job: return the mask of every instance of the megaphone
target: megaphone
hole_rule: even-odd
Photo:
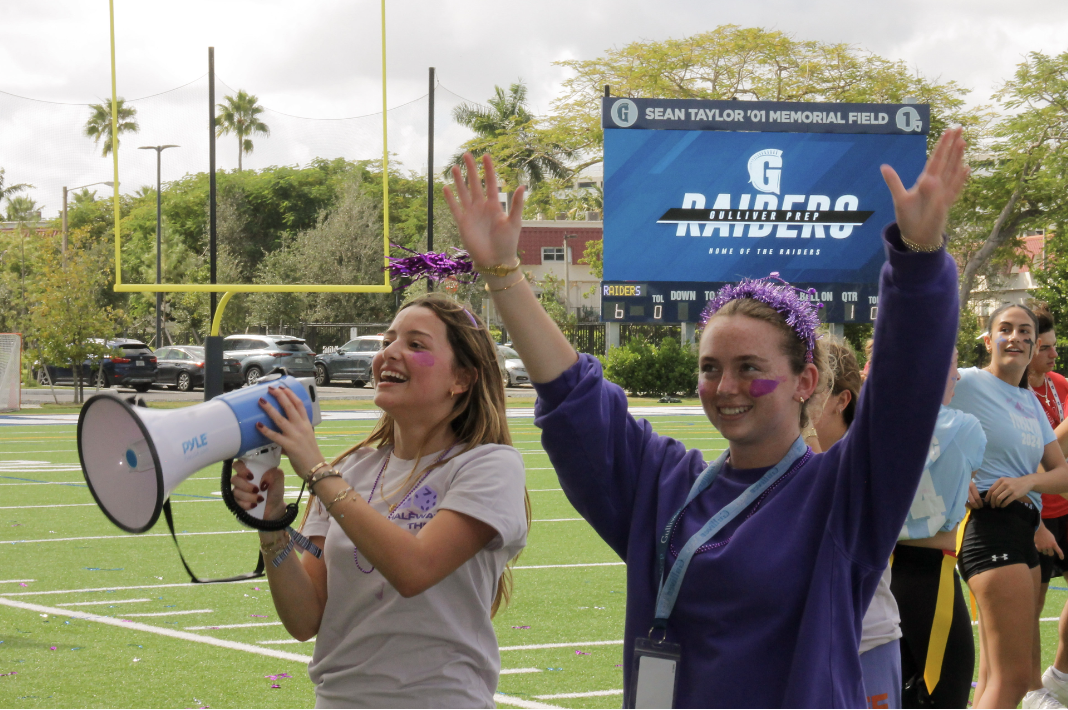
[[[82,407],[77,428],[78,450],[84,477],[97,504],[110,521],[127,532],[140,533],[150,529],[158,519],[164,503],[179,484],[195,472],[213,464],[239,458],[247,463],[257,487],[264,472],[280,464],[281,449],[256,429],[259,422],[277,432],[277,428],[258,403],[261,397],[268,400],[279,412],[285,411],[267,388],[271,387],[287,388],[299,397],[314,426],[322,420],[313,377],[300,379],[285,375],[268,375],[253,386],[242,388],[194,406],[171,410],[155,410],[136,406],[110,395],[93,395]],[[229,491],[228,476],[224,476],[223,496],[240,520],[250,526],[272,529],[278,526],[262,521],[265,501],[250,511],[237,510]]]

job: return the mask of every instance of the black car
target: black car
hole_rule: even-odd
[[[157,358],[144,342],[135,340],[119,338],[107,341],[95,341],[107,346],[111,352],[102,358],[88,357],[82,367],[82,381],[98,387],[109,388],[114,385],[131,387],[140,392],[147,392],[156,378],[157,366]],[[54,385],[66,381],[73,382],[74,376],[71,368],[47,365],[47,376]],[[46,383],[45,370],[39,370],[36,376],[39,383]]]
[[[172,346],[158,349],[155,354],[157,358],[158,368],[155,384],[175,388],[179,391],[185,392],[204,385],[205,350],[200,346]],[[232,358],[223,358],[223,383],[226,391],[239,387],[244,383],[241,372],[240,362]]]
[[[362,387],[372,379],[371,362],[375,354],[381,349],[384,338],[380,335],[364,336],[351,340],[333,352],[325,352],[315,357],[315,371],[316,383],[321,386],[337,380],[350,380],[355,387]]]

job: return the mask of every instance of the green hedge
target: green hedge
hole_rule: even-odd
[[[663,339],[659,347],[639,336],[632,339],[623,346],[611,349],[603,360],[605,377],[633,395],[641,396],[691,395],[695,392],[697,384],[697,350],[691,346],[683,348],[677,340],[670,338]]]

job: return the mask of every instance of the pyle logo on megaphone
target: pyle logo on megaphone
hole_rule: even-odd
[[[259,398],[266,398],[281,412],[283,408],[269,391],[269,387],[287,388],[299,397],[314,426],[322,421],[314,380],[283,376],[263,379],[255,386],[243,388],[203,403],[177,410],[159,410],[133,406],[111,395],[98,395],[89,399],[82,408],[78,424],[78,449],[84,475],[97,504],[109,519],[125,531],[139,533],[151,528],[159,517],[163,503],[182,481],[206,466],[236,458],[244,459],[257,483],[262,474],[280,462],[280,449],[258,431],[256,424],[262,423],[273,430],[278,429],[259,405]],[[247,512],[252,517],[262,520],[265,502]]]

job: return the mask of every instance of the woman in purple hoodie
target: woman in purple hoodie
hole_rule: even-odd
[[[790,288],[762,280],[724,289],[711,304],[699,351],[699,392],[707,417],[729,442],[728,451],[710,466],[701,455],[629,415],[624,391],[604,379],[597,359],[577,353],[539,304],[516,260],[524,189],[517,189],[510,216],[501,211],[492,161],[484,155],[485,190],[473,157],[465,155],[467,182],[454,167],[454,190],[444,190],[463,240],[537,388],[536,424],[543,429],[543,442],[570,502],[627,564],[628,594],[623,662],[628,706],[765,707],[863,707],[865,703],[858,652],[859,627],[910,507],[925,462],[956,337],[958,310],[956,269],[942,238],[947,213],[967,178],[960,129],[944,133],[915,186],[908,191],[889,165],[882,172],[893,196],[897,221],[883,231],[888,260],[882,269],[875,355],[880,365],[868,380],[849,436],[822,454],[813,454],[800,438],[807,402],[820,385],[812,309]]]

